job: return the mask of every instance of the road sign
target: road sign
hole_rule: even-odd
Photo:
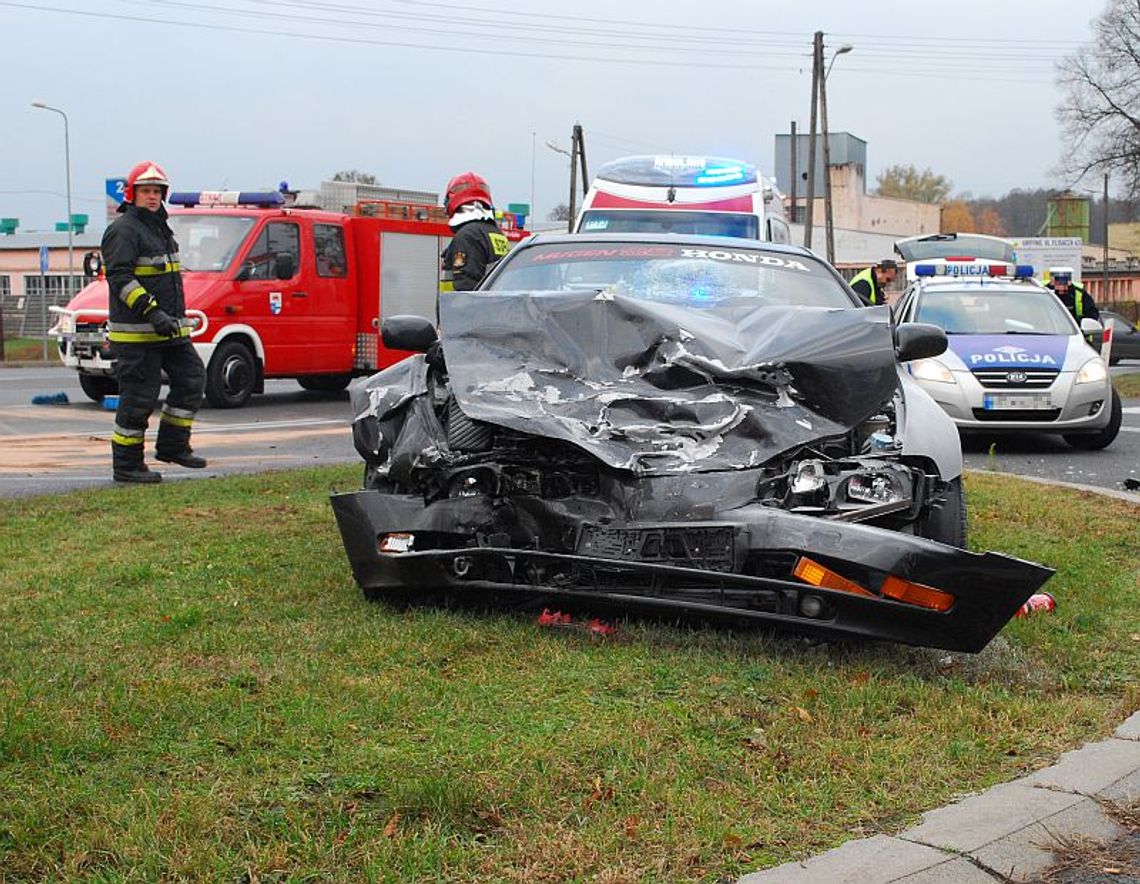
[[[41,275],[46,275],[48,271],[50,256],[49,247],[46,245],[41,245],[39,249],[39,263]]]
[[[115,219],[119,207],[124,200],[126,179],[119,176],[119,178],[107,178],[105,181],[106,203],[106,219],[108,223]]]

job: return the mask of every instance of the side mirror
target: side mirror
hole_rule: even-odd
[[[250,261],[244,261],[235,277],[235,281],[245,281],[251,279],[253,272],[253,263]]]
[[[1097,320],[1090,317],[1085,317],[1080,320],[1080,329],[1083,334],[1092,334],[1104,331],[1104,326]]]
[[[280,253],[275,255],[275,275],[278,280],[284,280],[291,279],[295,272],[295,265],[292,253]]]
[[[904,362],[917,359],[935,357],[945,352],[949,344],[945,331],[935,324],[917,323],[903,323],[896,327],[896,353],[899,361]]]
[[[384,320],[381,327],[381,338],[386,348],[426,353],[437,340],[436,326],[428,319],[417,315],[395,315]]]

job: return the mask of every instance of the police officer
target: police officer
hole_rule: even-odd
[[[509,241],[495,222],[492,199],[486,180],[473,172],[466,172],[452,178],[447,185],[445,203],[453,236],[442,256],[443,281],[440,288],[440,292],[473,290],[495,263],[505,255],[509,248]]]
[[[1100,314],[1092,298],[1083,287],[1073,283],[1073,269],[1068,267],[1050,268],[1050,282],[1046,285],[1055,293],[1062,303],[1079,324],[1082,318],[1087,317],[1100,321]]]
[[[878,306],[886,303],[885,289],[894,281],[897,273],[897,263],[892,259],[884,259],[877,264],[863,270],[850,280],[850,286],[870,305]]]
[[[208,462],[192,452],[190,445],[191,424],[203,398],[205,370],[190,340],[190,324],[186,317],[178,250],[163,202],[169,190],[169,180],[159,165],[146,160],[129,170],[120,215],[106,230],[101,247],[110,294],[108,331],[120,393],[111,444],[114,481],[157,484],[162,474],[148,469],[144,461],[144,434],[159,397],[163,371],[169,379],[170,391],[162,408],[156,446],[156,459],[191,468],[204,468]]]

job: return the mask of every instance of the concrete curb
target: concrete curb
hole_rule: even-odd
[[[1044,478],[993,470],[977,469],[967,469],[966,474],[999,476],[1005,478],[1015,478],[1038,484],[1055,486],[1098,494],[1109,497],[1140,505],[1140,495],[1131,492]]]
[[[1101,801],[1132,802],[1140,799],[1140,710],[1118,727],[1112,737],[1065,754],[1053,766],[925,814],[921,823],[894,836],[881,835],[849,842],[820,856],[744,876],[737,884],[808,884],[814,882],[937,884],[956,882],[991,884],[995,879],[1029,883],[1054,862],[1053,848],[1079,835],[1109,841],[1123,834],[1122,828],[1102,811]]]

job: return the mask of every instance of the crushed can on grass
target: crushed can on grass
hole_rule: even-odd
[[[1038,593],[1031,596],[1018,610],[1015,615],[1017,617],[1026,617],[1039,612],[1053,612],[1056,607],[1055,599],[1048,593]]]

